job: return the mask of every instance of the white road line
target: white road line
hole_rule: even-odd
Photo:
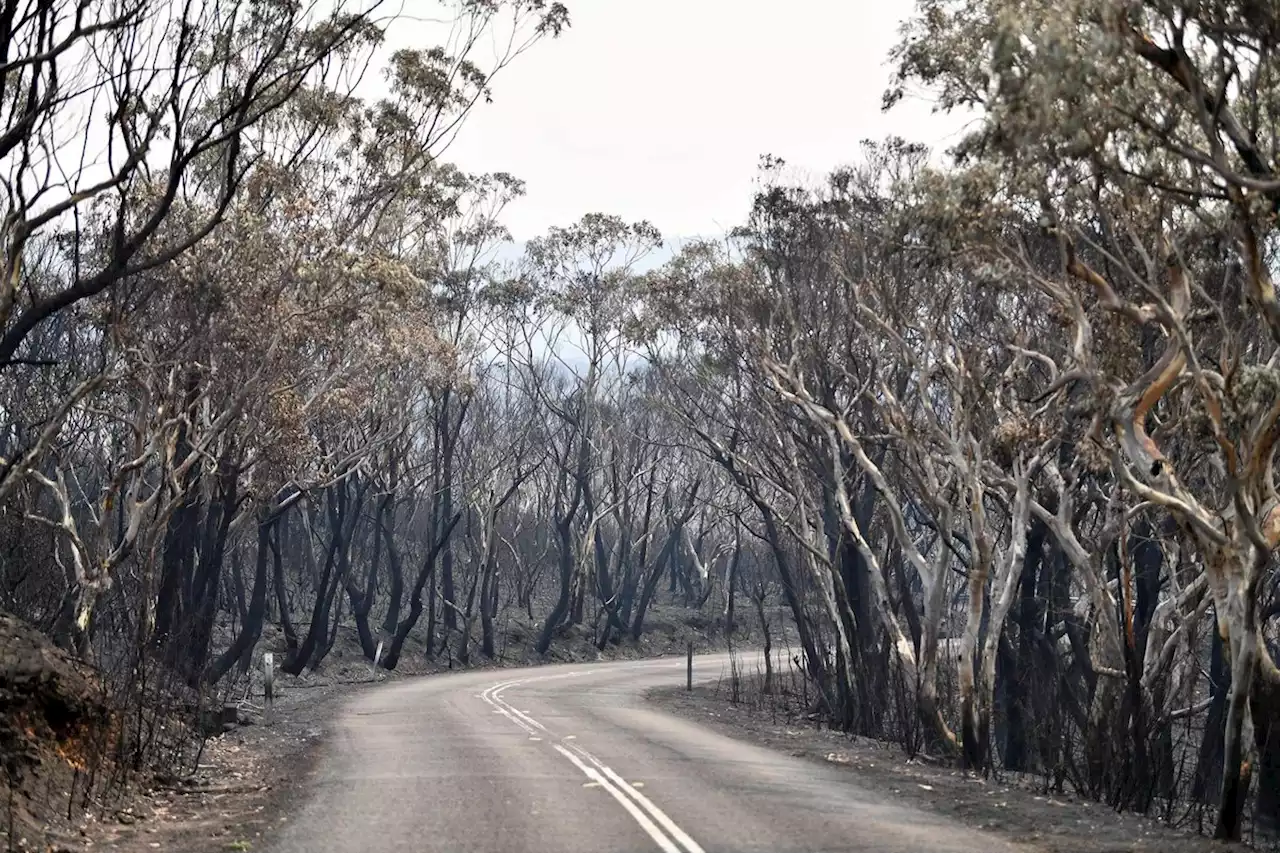
[[[592,781],[604,788],[630,815],[637,823],[655,842],[664,853],[683,853],[680,849],[639,809],[620,791],[608,782],[593,768],[583,763],[571,752],[558,744],[553,744],[553,748],[571,762]]]
[[[552,745],[555,750],[568,759],[593,782],[606,789],[653,839],[665,853],[705,853],[704,849],[685,832],[664,812],[648,798],[595,756],[572,741],[575,736],[569,735]],[[485,702],[531,735],[537,732],[552,734],[547,728],[525,712],[515,708],[502,698],[502,692],[509,687],[520,685],[528,682],[570,677],[580,673],[507,681],[492,685],[480,695]]]
[[[606,777],[641,806],[676,840],[690,853],[706,853],[703,849],[689,836],[664,812],[648,798],[609,767],[593,755],[575,744],[569,744],[568,748],[592,764]]]
[[[537,730],[514,715],[494,698],[498,691],[516,682],[504,682],[492,686],[481,694],[481,698],[494,708],[494,713],[501,714],[514,722],[528,734],[533,736]]]

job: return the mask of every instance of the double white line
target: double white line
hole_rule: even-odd
[[[566,758],[592,782],[605,789],[655,842],[664,853],[705,853],[704,849],[698,844],[655,804],[613,770],[585,749],[566,738],[550,744],[552,748]],[[508,681],[493,685],[480,694],[483,700],[533,737],[554,736],[544,725],[506,702],[501,695],[505,689],[529,682],[576,676],[577,672],[563,675]]]

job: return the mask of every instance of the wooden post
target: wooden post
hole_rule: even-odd
[[[693,650],[694,644],[691,638],[687,643],[687,666],[686,691],[692,691],[693,677]]]
[[[273,682],[274,670],[274,657],[273,653],[268,652],[263,655],[262,663],[264,682],[264,703],[267,710],[272,708],[274,696],[274,686]]]

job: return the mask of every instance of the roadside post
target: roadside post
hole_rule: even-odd
[[[693,652],[694,644],[692,639],[687,640],[687,660],[686,691],[692,691],[693,679]]]
[[[264,683],[264,700],[265,710],[269,713],[272,709],[274,697],[274,653],[268,652],[263,654],[262,664]]]

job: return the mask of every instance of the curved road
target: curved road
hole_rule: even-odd
[[[682,683],[685,660],[665,659],[471,672],[415,679],[364,693],[345,705],[309,785],[305,804],[292,815],[268,849],[274,853],[429,853],[820,853],[840,851],[891,853],[1000,853],[1024,849],[940,817],[893,804],[887,796],[860,785],[855,774],[738,741],[646,705],[641,694],[648,688]],[[729,659],[717,655],[695,658],[697,680],[720,679]]]

